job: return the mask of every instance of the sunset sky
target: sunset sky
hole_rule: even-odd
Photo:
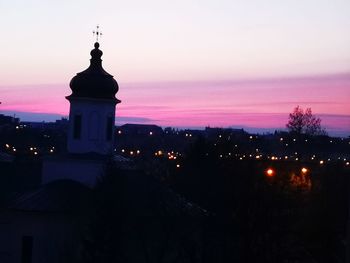
[[[103,53],[103,67],[118,80],[120,88],[117,97],[123,101],[117,108],[117,122],[152,123],[164,126],[190,127],[195,128],[207,126],[242,127],[252,131],[264,131],[284,128],[289,114],[295,106],[311,107],[314,113],[322,118],[322,123],[331,135],[350,136],[350,0],[282,0],[227,0],[127,1],[67,1],[0,0],[1,47],[0,72],[0,113],[7,114],[15,113],[24,120],[52,120],[68,113],[69,104],[63,97],[70,94],[69,81],[74,75],[87,67],[94,41],[92,32],[98,23],[104,33],[100,42]]]

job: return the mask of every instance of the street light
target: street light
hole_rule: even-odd
[[[275,171],[273,169],[269,168],[266,170],[266,175],[269,177],[273,177],[275,175]]]
[[[301,171],[304,175],[305,174],[308,172],[308,169],[304,167],[301,169]]]

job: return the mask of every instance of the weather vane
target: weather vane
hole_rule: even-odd
[[[97,25],[96,28],[97,29],[93,31],[93,35],[96,36],[96,42],[98,42],[100,36],[101,38],[102,34],[102,33],[99,28],[99,25]]]

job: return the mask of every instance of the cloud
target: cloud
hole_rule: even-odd
[[[117,115],[116,119],[116,123],[118,124],[133,123],[137,123],[141,124],[143,123],[145,124],[157,122],[157,120],[149,119],[151,118],[142,117],[138,117],[122,116],[118,117]]]
[[[21,121],[38,122],[52,122],[56,120],[60,119],[64,117],[66,118],[69,116],[59,114],[43,113],[30,112],[14,111],[10,111],[4,110],[6,111],[1,111],[1,114],[19,117]],[[116,121],[118,124],[131,123],[148,123],[157,122],[157,120],[152,119],[144,117],[119,116],[116,116]]]
[[[51,122],[62,118],[63,117],[68,117],[60,114],[42,113],[24,112],[20,111],[10,111],[4,110],[0,112],[3,113],[1,114],[19,117],[21,121],[40,122]]]

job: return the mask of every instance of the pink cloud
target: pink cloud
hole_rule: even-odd
[[[147,118],[162,126],[204,126],[208,125],[215,126],[247,126],[265,128],[284,128],[288,115],[295,106],[299,105],[304,108],[311,107],[316,115],[322,116],[323,124],[330,129],[347,130],[350,125],[349,119],[350,111],[350,74],[339,74],[339,75],[276,79],[264,79],[221,81],[191,82],[125,83],[120,83],[120,89],[117,96],[123,102],[117,106],[117,117]],[[0,110],[22,111],[40,113],[54,113],[68,115],[69,103],[63,98],[71,93],[68,84],[58,85],[40,85],[0,87],[2,97]]]

